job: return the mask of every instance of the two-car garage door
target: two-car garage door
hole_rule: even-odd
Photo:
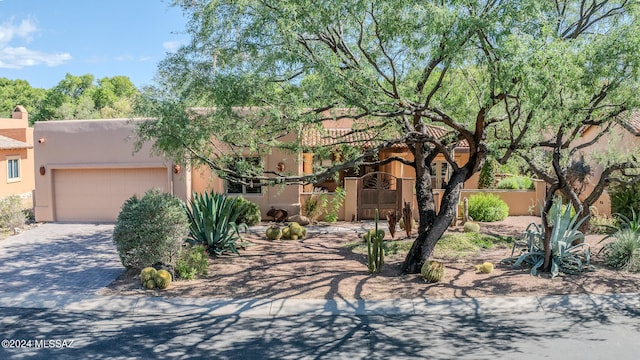
[[[169,192],[169,186],[168,168],[98,168],[94,169],[57,169],[53,171],[53,182],[55,221],[107,222],[111,222],[116,220],[121,207],[125,200],[136,194],[141,197],[146,191],[152,188],[156,188]]]

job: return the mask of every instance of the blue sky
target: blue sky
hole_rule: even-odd
[[[158,64],[168,52],[174,51],[181,43],[187,43],[188,37],[184,32],[186,20],[179,9],[170,7],[168,0],[0,0],[0,77],[27,80],[33,87],[52,88],[69,73],[75,75],[93,74],[96,79],[119,75],[128,76],[137,87],[151,84]]]

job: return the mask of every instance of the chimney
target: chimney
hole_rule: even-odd
[[[17,105],[14,109],[12,115],[12,119],[20,119],[29,121],[28,120],[28,113],[26,109],[22,106],[21,105]]]

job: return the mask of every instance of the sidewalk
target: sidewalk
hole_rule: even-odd
[[[274,317],[308,315],[326,316],[345,315],[367,316],[372,315],[410,315],[473,316],[477,315],[543,312],[562,312],[583,311],[590,312],[632,310],[640,310],[640,297],[638,293],[594,295],[552,295],[529,297],[514,297],[439,299],[354,300],[289,299],[281,300],[259,299],[230,299],[184,298],[105,296],[88,294],[28,292],[22,293],[0,292],[0,307],[33,308],[43,308],[74,312],[99,311],[138,314],[175,315],[201,313],[220,316]]]

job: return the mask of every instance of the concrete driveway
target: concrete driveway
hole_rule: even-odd
[[[50,293],[64,292],[69,293],[93,293],[111,282],[125,270],[120,262],[115,246],[112,241],[113,224],[78,224],[48,223],[0,241],[0,275],[1,283],[0,292],[9,293],[37,292]]]

